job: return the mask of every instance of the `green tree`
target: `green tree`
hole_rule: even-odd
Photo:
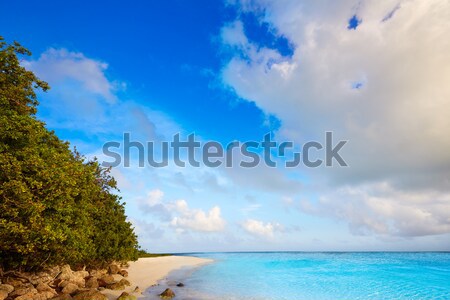
[[[46,130],[44,123],[38,120],[35,115],[38,103],[35,89],[47,91],[50,87],[21,65],[18,56],[32,54],[18,43],[8,44],[0,36],[0,266],[4,269],[17,268],[32,269],[54,264],[104,264],[114,260],[128,260],[137,258],[137,238],[130,223],[126,221],[124,207],[116,193],[116,181],[109,175],[109,170],[101,167],[97,161],[88,161],[76,151],[71,151],[68,143],[60,140],[53,131]]]

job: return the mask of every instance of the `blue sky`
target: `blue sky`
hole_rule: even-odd
[[[351,1],[310,3],[302,1],[152,1],[129,4],[121,2],[0,1],[0,28],[7,41],[17,40],[33,51],[33,56],[22,63],[50,83],[52,90],[40,96],[39,117],[61,138],[69,141],[89,157],[104,159],[101,150],[106,141],[120,141],[125,131],[140,142],[168,140],[179,131],[184,138],[193,131],[203,141],[260,141],[268,131],[277,142],[292,141],[300,146],[309,141],[324,141],[325,131],[333,131],[335,139],[349,140],[342,153],[350,166],[308,169],[303,166],[294,169],[259,167],[253,169],[193,167],[137,168],[135,152],[130,168],[113,168],[130,220],[134,225],[144,248],[158,252],[269,250],[449,250],[450,224],[450,142],[447,135],[449,129],[450,91],[447,83],[450,73],[449,21],[445,14],[450,8],[446,1]]]
[[[268,130],[261,125],[264,116],[254,104],[239,100],[238,96],[223,87],[217,76],[228,55],[226,49],[222,49],[218,39],[222,25],[236,17],[236,10],[218,1],[197,1],[194,6],[186,1],[156,1],[136,3],[132,5],[123,5],[123,1],[109,2],[81,2],[62,5],[60,1],[48,2],[44,5],[31,2],[3,3],[3,12],[14,11],[18,13],[2,16],[2,28],[8,28],[8,38],[18,40],[29,47],[37,55],[50,47],[57,48],[65,48],[71,51],[80,52],[91,58],[107,62],[109,65],[107,77],[126,82],[127,86],[125,97],[136,99],[139,103],[168,113],[190,131],[201,131],[202,134],[225,140],[256,138]],[[272,41],[254,25],[251,29],[254,35],[263,37],[266,44]],[[234,120],[244,120],[248,126],[242,126]],[[211,127],[212,122],[218,125]],[[209,113],[204,113],[206,107]]]

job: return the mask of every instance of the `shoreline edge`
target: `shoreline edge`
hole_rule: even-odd
[[[173,271],[186,267],[196,267],[213,262],[213,259],[202,258],[190,256],[179,256],[176,255],[172,256],[164,256],[156,257],[140,258],[136,261],[128,262],[129,266],[126,269],[128,273],[127,280],[132,284],[124,290],[103,290],[102,293],[107,296],[109,300],[115,300],[124,292],[132,294],[141,300],[144,296],[143,293],[149,288],[157,284],[161,280],[163,279]],[[133,293],[136,286],[140,289],[141,293]]]

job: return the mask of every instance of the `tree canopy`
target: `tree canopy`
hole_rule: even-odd
[[[44,266],[67,263],[73,265],[95,265],[107,263],[114,260],[132,260],[137,258],[138,249],[137,238],[131,225],[126,219],[124,205],[118,195],[116,182],[107,169],[101,167],[96,160],[88,161],[75,150],[71,150],[68,142],[61,141],[54,132],[47,129],[44,123],[36,118],[38,104],[36,90],[48,91],[49,87],[47,83],[38,79],[32,72],[25,69],[20,63],[20,57],[32,55],[29,51],[16,42],[9,44],[0,36],[0,267],[4,269],[20,268],[25,269],[38,269]]]

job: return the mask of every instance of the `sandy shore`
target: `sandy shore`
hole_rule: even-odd
[[[126,279],[130,281],[131,286],[124,290],[118,291],[106,290],[102,291],[109,299],[114,300],[124,291],[132,293],[136,286],[143,292],[149,287],[156,284],[160,280],[164,278],[172,271],[185,267],[193,267],[212,262],[212,260],[208,259],[185,256],[162,256],[164,257],[145,258],[141,258],[134,262],[130,262],[127,270],[129,275]],[[140,294],[133,294],[139,298]]]

